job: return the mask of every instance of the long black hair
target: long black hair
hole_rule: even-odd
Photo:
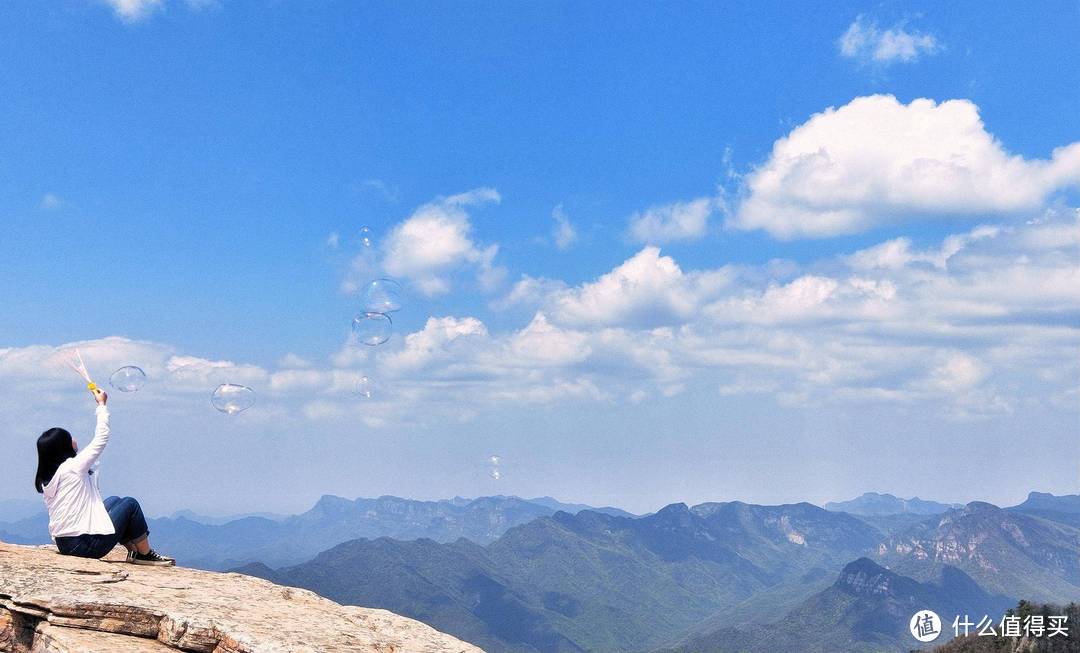
[[[48,484],[52,479],[59,466],[66,460],[76,455],[71,435],[67,430],[54,427],[44,432],[37,440],[38,464],[35,480],[35,487],[38,493],[43,493],[43,486]]]

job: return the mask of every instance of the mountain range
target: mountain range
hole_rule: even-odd
[[[670,647],[680,651],[835,651],[904,650],[906,622],[918,604],[940,606],[943,612],[999,612],[1024,595],[1080,600],[1080,582],[1074,570],[1080,531],[1061,521],[978,502],[927,517],[898,531],[883,531],[855,516],[803,504],[763,506],[732,502],[687,506],[675,503],[647,517],[625,518],[591,512],[557,513],[513,528],[485,547],[465,540],[442,544],[427,540],[361,539],[343,543],[304,563],[278,569],[256,564],[237,570],[309,589],[341,602],[377,606],[417,618],[496,653],[560,653],[570,651],[640,651]]]
[[[899,651],[914,647],[904,623],[916,605],[940,606],[942,611],[999,611],[1021,598],[1062,603],[1080,599],[1080,495],[1063,497],[1034,492],[1023,503],[1004,509],[980,501],[960,506],[870,494],[823,509],[807,503],[765,506],[736,502],[672,505],[640,518],[612,507],[600,509],[544,498],[490,497],[423,502],[391,497],[352,500],[327,495],[299,515],[250,514],[236,519],[206,518],[187,511],[149,521],[155,544],[190,566],[238,571],[313,590],[341,602],[386,608],[424,621],[496,653],[602,652],[659,650],[700,653],[732,651]],[[47,516],[23,502],[6,502],[0,506],[19,519],[0,524],[0,540],[23,543],[47,542]],[[836,510],[839,504],[865,515]],[[906,512],[883,512],[887,505]]]
[[[1017,510],[1006,510],[985,502],[973,502],[964,507],[921,522],[887,538],[879,546],[873,558],[897,572],[922,580],[932,577],[947,565],[963,570],[990,592],[1042,602],[1068,602],[1080,598],[1080,528],[1067,522],[1067,513],[1059,520]]]
[[[819,571],[840,569],[844,563],[871,550],[882,534],[857,518],[806,504],[763,506],[734,502],[697,505],[672,504],[653,514],[635,519],[585,511],[572,515],[562,511],[513,528],[486,547],[464,540],[442,545],[432,541],[355,540],[333,548],[300,565],[274,570],[260,564],[236,570],[309,589],[340,602],[376,606],[417,618],[495,653],[503,651],[549,652],[642,650],[660,646],[716,613],[737,606],[761,592],[784,584],[788,595],[806,598],[829,584]]]

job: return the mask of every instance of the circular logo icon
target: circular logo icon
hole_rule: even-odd
[[[914,614],[911,619],[909,625],[910,632],[915,639],[921,642],[930,642],[935,640],[940,636],[942,628],[942,623],[939,616],[935,612],[928,610],[923,610]]]

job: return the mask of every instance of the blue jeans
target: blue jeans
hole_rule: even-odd
[[[110,496],[103,501],[114,527],[114,534],[86,534],[69,537],[56,537],[57,548],[61,554],[89,558],[101,558],[114,548],[116,544],[128,544],[142,540],[150,534],[140,505],[134,498]]]

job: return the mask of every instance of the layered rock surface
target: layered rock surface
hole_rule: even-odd
[[[480,649],[411,619],[383,610],[343,606],[305,590],[280,586],[261,579],[234,573],[215,573],[182,568],[141,567],[115,561],[123,556],[109,556],[103,561],[62,556],[50,548],[27,547],[0,543],[0,650],[21,653],[110,653],[186,651],[209,653],[483,653]]]

